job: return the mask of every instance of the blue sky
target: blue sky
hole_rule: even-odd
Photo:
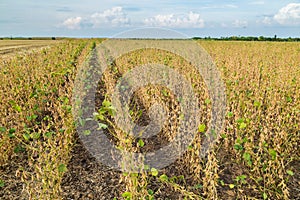
[[[10,0],[0,0],[0,37],[33,36],[58,36],[81,37],[110,37],[120,32],[136,28],[149,27],[155,27],[171,29],[181,32],[191,37],[196,36],[226,37],[227,36],[267,36],[272,37],[276,34],[279,37],[300,37],[300,1],[278,0],[259,0],[237,1],[233,0],[215,1],[210,1],[188,0],[184,1],[174,0],[154,0],[150,1],[140,0],[131,0],[127,1],[115,0],[53,0],[49,1],[23,0],[14,1]]]

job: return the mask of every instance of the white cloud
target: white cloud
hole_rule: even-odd
[[[232,23],[234,27],[239,28],[243,28],[247,27],[248,23],[247,21],[240,20],[236,20]]]
[[[291,3],[287,5],[279,10],[277,14],[274,15],[274,20],[276,20],[279,24],[284,25],[299,25],[300,23],[300,3]]]
[[[80,24],[82,20],[82,18],[80,17],[73,17],[75,18],[70,18],[66,20],[61,24],[69,29],[80,29]]]
[[[273,20],[271,17],[263,17],[265,18],[261,21],[263,24],[270,25],[272,24]]]
[[[214,5],[202,6],[198,8],[203,9],[227,9],[229,8],[234,9],[238,8],[238,6],[234,4],[226,4],[224,5],[216,4]]]
[[[238,8],[238,6],[233,4],[227,4],[223,7],[226,8]]]
[[[90,21],[93,25],[94,28],[96,28],[100,27],[104,25],[109,25],[114,27],[118,27],[128,25],[130,22],[129,17],[128,19],[126,15],[123,11],[123,8],[121,7],[114,7],[111,9],[105,10],[104,12],[100,13],[95,13],[90,16]]]
[[[264,5],[266,3],[263,1],[252,1],[254,2],[250,2],[249,4],[254,5]]]
[[[204,21],[201,17],[200,14],[192,12],[187,13],[189,14],[179,15],[170,14],[168,15],[157,15],[151,18],[148,18],[144,20],[145,25],[152,26],[163,27],[182,28],[203,28],[204,26]]]
[[[131,23],[129,19],[123,11],[122,7],[114,7],[112,8],[99,13],[95,13],[89,16],[84,18],[80,17],[75,17],[66,19],[61,25],[69,29],[79,29],[85,26],[90,26],[94,28],[105,27],[118,27],[125,26]]]

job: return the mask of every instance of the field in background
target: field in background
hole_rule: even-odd
[[[219,41],[197,41],[212,56],[222,75],[226,87],[227,103],[226,122],[220,138],[206,159],[198,159],[203,134],[207,127],[210,103],[200,76],[190,77],[189,72],[193,71],[193,67],[171,54],[161,51],[146,50],[133,52],[117,59],[106,72],[99,86],[99,95],[96,103],[99,110],[107,109],[102,103],[104,96],[109,103],[111,90],[117,81],[128,70],[145,63],[153,62],[172,66],[190,80],[204,109],[201,121],[204,125],[200,127],[195,140],[184,156],[162,171],[153,170],[139,174],[131,173],[123,174],[97,165],[82,148],[76,148],[81,145],[77,138],[71,111],[71,100],[75,76],[86,57],[100,40],[63,40],[59,41],[0,41],[0,59],[4,59],[1,54],[10,54],[5,62],[0,61],[0,195],[0,199],[98,199],[160,199],[295,199],[300,198],[300,154],[299,150],[300,140],[300,44],[296,42],[241,42]],[[149,87],[137,92],[132,101],[133,106],[131,116],[138,122],[145,120],[148,106],[154,102],[163,102],[169,106],[173,122],[167,125],[161,136],[166,142],[172,139],[179,114],[173,110],[178,107],[170,91],[164,88]],[[131,141],[128,147],[128,140],[122,139],[124,133],[113,126],[113,116],[107,113],[98,121],[108,125],[107,134],[117,135],[116,144],[137,152],[146,147],[152,141]],[[105,171],[107,177],[116,178],[113,186],[111,180],[97,178],[99,172],[94,171],[81,177],[80,173],[93,167]],[[16,56],[10,56],[28,48],[47,46],[51,47]],[[116,187],[116,191],[105,189]],[[191,70],[179,69],[183,66]]]
[[[6,58],[9,55],[14,55],[15,53],[19,53],[26,52],[26,51],[40,48],[49,46],[55,44],[59,43],[59,41],[55,40],[0,40],[0,55],[2,58],[5,54]]]

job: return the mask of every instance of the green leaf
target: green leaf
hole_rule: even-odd
[[[69,113],[71,113],[72,109],[72,106],[68,105],[63,108]]]
[[[115,116],[116,112],[116,109],[112,106],[111,105],[108,109],[108,112],[110,116]]]
[[[209,99],[205,99],[205,104],[210,104],[211,102],[211,100]]]
[[[21,107],[18,105],[17,104],[15,101],[11,100],[9,102],[14,110],[19,111],[17,112],[21,112]]]
[[[236,186],[233,184],[229,184],[229,188],[232,189]]]
[[[139,139],[138,142],[139,147],[143,147],[144,145],[144,141],[141,139]]]
[[[272,158],[272,160],[275,160],[277,155],[277,152],[273,149],[269,149],[268,151]]]
[[[179,116],[180,121],[181,120],[184,120],[184,114],[182,112]]]
[[[18,105],[14,105],[13,107],[16,111],[21,112],[22,111],[20,106]]]
[[[130,173],[130,177],[133,178],[134,178],[138,177],[138,173]]]
[[[227,115],[229,117],[233,117],[233,112],[228,112]]]
[[[34,114],[30,116],[26,116],[27,120],[29,121],[36,120],[34,119],[38,118],[38,116]]]
[[[203,185],[201,184],[197,184],[193,187],[196,189],[200,189],[203,188]]]
[[[98,127],[99,126],[97,130],[106,129],[109,127],[105,124],[103,123],[98,123]]]
[[[6,128],[4,127],[0,127],[0,132],[5,132],[6,130]]]
[[[9,128],[9,134],[12,134],[16,132],[16,129],[15,128],[11,128],[10,130]]]
[[[245,175],[239,175],[241,176],[237,176],[235,179],[238,183],[240,181],[241,183],[245,183],[248,182],[244,180],[248,177]]]
[[[151,168],[151,172],[152,176],[157,176],[158,174],[158,170],[154,168]]]
[[[162,89],[162,91],[161,91],[164,96],[167,97],[168,97],[168,93],[166,89]]]
[[[293,176],[294,174],[294,172],[290,170],[288,170],[286,171],[288,175]]]
[[[97,116],[99,120],[104,120],[105,118],[105,116],[101,114],[100,114]]]
[[[26,140],[24,141],[29,141],[30,139],[30,135],[28,133],[24,133],[23,136],[23,138]]]
[[[241,122],[239,126],[239,129],[243,129],[247,127],[247,124],[243,122]]]
[[[127,199],[131,199],[132,195],[132,193],[130,192],[125,192],[122,194],[122,198],[123,197]]]
[[[153,195],[154,193],[154,191],[150,189],[148,189],[148,193],[149,195]]]
[[[226,185],[225,184],[223,180],[220,180],[221,187],[222,186]]]
[[[260,107],[261,105],[262,104],[258,101],[254,101],[254,106],[256,107]]]
[[[248,137],[247,139],[246,137],[242,139],[243,144],[244,143],[248,142]]]
[[[144,170],[149,170],[150,168],[150,166],[148,165],[144,165]]]
[[[203,133],[205,132],[206,126],[205,124],[200,124],[198,127],[198,132]]]
[[[238,122],[239,124],[243,122],[244,122],[244,118],[241,118],[237,120],[237,124]]]
[[[292,103],[292,98],[289,96],[287,96],[286,99],[286,101],[290,103],[291,101]]]
[[[159,179],[163,182],[169,181],[168,180],[168,176],[164,174],[160,176]]]
[[[8,135],[9,138],[15,138],[15,135],[10,133]]]
[[[249,153],[245,152],[243,155],[243,158],[247,161],[251,159],[251,155]]]
[[[25,150],[26,149],[22,146],[21,145],[17,145],[14,149],[14,153],[24,152]]]
[[[111,106],[111,102],[106,100],[105,99],[102,103],[102,106],[107,107]]]
[[[247,175],[241,175],[240,178],[241,176],[241,180],[245,180],[247,177]]]
[[[84,129],[83,134],[87,136],[91,134],[91,131],[89,130],[85,130]]]
[[[49,138],[54,134],[56,134],[52,131],[48,132],[47,133],[46,131],[45,136]]]
[[[29,136],[33,139],[39,139],[40,137],[40,133],[35,132],[33,133]]]
[[[105,119],[104,115],[106,111],[101,110],[100,108],[98,111],[98,112],[93,113],[94,119],[99,120],[97,119],[101,120],[104,120]]]
[[[235,150],[243,150],[243,146],[239,144],[235,144],[234,147]]]
[[[128,176],[130,174],[127,172],[123,172],[122,175],[124,176]]]
[[[67,170],[67,168],[65,164],[60,164],[58,167],[58,171],[61,173],[68,171]]]
[[[5,182],[1,179],[0,180],[0,187],[4,187],[5,186]]]
[[[125,143],[128,144],[132,144],[132,140],[130,138],[126,138],[128,139],[125,139]]]
[[[267,194],[265,193],[263,193],[263,198],[264,200],[268,198]]]

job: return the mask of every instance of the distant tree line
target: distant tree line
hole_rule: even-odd
[[[63,39],[62,37],[0,37],[0,40],[50,40]]]
[[[261,36],[257,37],[253,36],[238,36],[222,37],[218,38],[212,37],[194,37],[191,39],[198,40],[210,40],[229,41],[269,41],[288,42],[300,42],[300,38],[294,38],[290,37],[286,38],[278,38],[276,34],[274,37],[267,37]],[[0,37],[0,40],[50,40],[65,39],[65,37]]]
[[[274,37],[267,37],[261,36],[257,37],[253,36],[237,36],[223,37],[219,38],[209,37],[193,37],[193,39],[198,40],[213,40],[230,41],[271,41],[288,42],[300,42],[300,38],[294,38],[290,37],[286,38],[278,38],[276,34]]]

